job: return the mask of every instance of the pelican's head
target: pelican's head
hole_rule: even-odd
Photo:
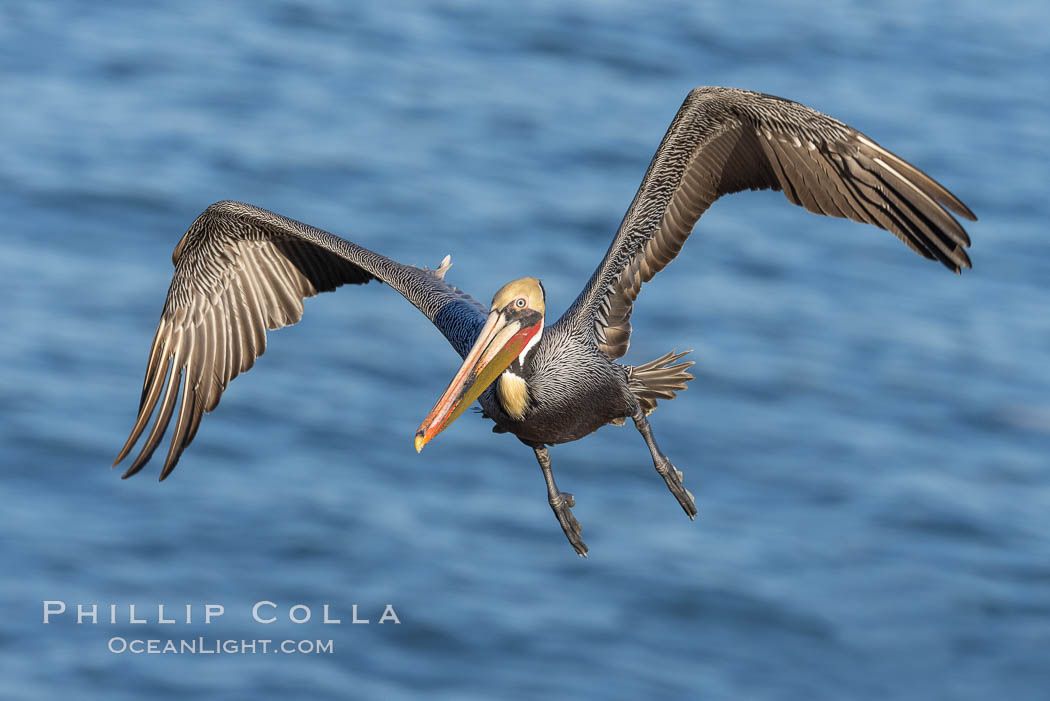
[[[420,426],[415,438],[417,453],[430,440],[453,422],[517,359],[523,359],[539,340],[542,334],[545,307],[544,290],[539,280],[530,276],[507,283],[494,295],[488,318],[462,365],[445,392]]]

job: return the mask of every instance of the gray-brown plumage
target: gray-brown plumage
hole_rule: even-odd
[[[681,474],[658,448],[646,417],[661,399],[672,399],[692,378],[680,352],[634,367],[613,362],[628,350],[632,308],[642,286],[677,255],[697,220],[718,197],[747,189],[781,189],[790,201],[813,212],[869,223],[892,232],[920,255],[938,261],[955,272],[970,266],[967,235],[951,213],[975,221],[969,209],[934,180],[847,125],[792,101],[743,90],[710,87],[692,90],[666,133],[606,255],[575,302],[555,324],[545,328],[545,297],[538,279],[522,278],[498,291],[489,310],[444,281],[448,258],[434,271],[405,266],[331,234],[251,205],[217,202],[198,217],[174,250],[175,271],[148,360],[138,418],[116,462],[126,458],[155,414],[153,426],[124,477],[137,473],[147,463],[174,417],[171,442],[160,477],[167,477],[196,433],[203,413],[213,410],[229,381],[252,366],[265,349],[265,331],[298,322],[304,298],[347,284],[385,281],[426,314],[466,361],[417,434],[417,450],[454,420],[476,397],[498,432],[509,432],[534,449],[547,483],[549,502],[571,544],[581,556],[587,552],[571,509],[575,499],[555,486],[547,446],[575,440],[608,423],[621,424],[630,417],[648,445],[655,467],[690,518],[696,514],[693,496],[682,486]]]
[[[462,356],[468,351],[483,317],[483,307],[468,295],[442,281],[449,260],[434,271],[405,266],[324,231],[247,204],[227,201],[212,204],[197,218],[175,248],[172,259],[175,271],[150,353],[137,421],[115,464],[124,459],[138,441],[159,403],[159,411],[144,445],[124,476],[134,475],[148,462],[173,417],[177,418],[160,479],[167,477],[196,433],[203,413],[213,411],[230,380],[249,369],[266,348],[266,331],[297,323],[303,315],[303,299],[348,284],[362,284],[379,279],[393,287],[431,319]],[[184,397],[176,415],[175,408],[180,388]]]
[[[629,343],[631,309],[641,287],[675,258],[701,215],[720,196],[746,190],[781,189],[790,201],[812,212],[869,223],[891,232],[922,256],[937,260],[956,273],[972,265],[964,249],[971,244],[965,231],[947,210],[972,221],[977,219],[967,207],[936,181],[842,122],[790,100],[733,88],[699,87],[689,94],[661,142],[637,193],[604,260],[568,313],[580,323],[592,319],[600,347],[614,358],[623,356]]]

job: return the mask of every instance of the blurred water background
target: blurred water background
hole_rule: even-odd
[[[1050,283],[1046,242],[1050,39],[1044,2],[651,3],[625,2],[429,3],[262,0],[230,3],[45,2],[0,4],[0,298],[5,306],[0,379],[2,478],[0,681],[3,698],[434,698],[1036,699],[1050,694]],[[532,451],[470,414],[416,456],[413,431],[455,371],[459,359],[421,315],[388,289],[371,284],[308,301],[303,324],[275,333],[255,369],[233,383],[168,482],[157,484],[158,464],[128,482],[107,468],[132,425],[147,353],[169,280],[171,249],[197,213],[216,199],[243,199],[330,230],[407,263],[433,266],[451,252],[450,280],[485,302],[509,278],[541,276],[555,315],[570,303],[602,256],[669,121],[692,86],[735,85],[793,98],[844,120],[931,173],[975,210],[973,271],[955,277],[875,228],[813,216],[772,193],[737,195],[709,210],[679,259],[641,294],[628,362],[642,363],[672,348],[694,348],[696,381],[651,417],[658,439],[696,495],[701,517],[690,524],[657,476],[635,430],[611,428],[551,452],[561,488],[574,492],[591,558],[576,558],[551,514]],[[333,640],[334,653],[316,655],[136,655],[109,653],[109,639],[203,637]],[[122,606],[118,624],[42,623],[42,600]],[[158,625],[156,604],[196,607],[193,624]],[[249,608],[259,599],[279,603],[283,624],[253,624]],[[311,605],[314,620],[297,627],[284,619],[290,605]],[[227,614],[207,627],[199,622],[204,603],[223,603]],[[376,623],[385,603],[395,606],[401,625]],[[324,602],[344,625],[319,625]],[[129,624],[129,602],[152,622]],[[371,625],[349,625],[353,603]]]

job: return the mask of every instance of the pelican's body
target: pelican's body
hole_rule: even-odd
[[[546,330],[532,357],[517,372],[507,371],[482,394],[480,401],[485,414],[495,422],[498,431],[512,433],[528,445],[554,445],[573,441],[590,434],[606,424],[631,416],[631,394],[628,384],[628,368],[613,361],[580,339],[569,325],[561,324]],[[526,405],[523,417],[515,417],[521,391],[526,393]],[[588,411],[572,411],[578,406],[586,406]],[[570,396],[563,389],[567,387],[574,388]]]
[[[973,221],[974,214],[936,181],[842,122],[788,100],[732,88],[698,88],[690,93],[668,130],[609,249],[576,300],[556,322],[547,325],[545,292],[537,278],[521,278],[500,288],[488,309],[444,280],[448,258],[434,271],[403,265],[332,234],[254,206],[233,202],[216,202],[198,217],[174,250],[175,272],[150,354],[137,421],[116,462],[127,456],[156,412],[154,425],[125,477],[138,472],[151,457],[174,417],[173,436],[160,479],[167,477],[196,433],[203,414],[214,409],[229,381],[252,366],[265,349],[265,331],[298,322],[304,298],[347,284],[385,281],[425,314],[464,359],[461,368],[416,433],[417,451],[477,401],[497,432],[511,433],[533,448],[544,474],[550,504],[572,546],[582,556],[587,552],[571,509],[575,499],[555,486],[547,446],[578,440],[605,425],[631,419],[645,441],[657,470],[690,519],[696,514],[693,496],[682,486],[682,475],[658,448],[647,418],[659,399],[672,399],[691,378],[681,354],[670,353],[638,367],[617,363],[629,345],[633,304],[643,286],[676,256],[702,213],[720,196],[747,189],[781,189],[790,201],[814,212],[866,222],[891,231],[916,252],[957,272],[970,266],[967,234],[947,210]]]

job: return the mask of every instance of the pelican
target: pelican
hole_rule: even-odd
[[[511,433],[533,450],[545,480],[549,504],[571,545],[581,557],[589,552],[572,509],[576,499],[556,486],[548,447],[579,439],[607,424],[623,425],[629,418],[646,443],[656,470],[690,520],[697,514],[694,497],[683,485],[683,475],[658,446],[647,417],[661,400],[672,400],[692,379],[682,353],[671,352],[637,367],[615,362],[629,349],[632,307],[642,287],[676,257],[699,218],[718,197],[743,190],[780,189],[790,202],[815,213],[864,222],[892,232],[915,252],[958,273],[971,266],[968,235],[951,213],[974,222],[976,217],[961,201],[925,173],[838,120],[790,100],[735,88],[699,87],[690,92],[666,132],[606,254],[574,302],[554,323],[548,323],[544,287],[534,276],[511,281],[496,292],[487,308],[444,280],[451,261],[447,256],[435,270],[405,265],[328,232],[252,205],[226,200],[210,205],[192,224],[173,250],[174,273],[149,355],[137,419],[113,466],[126,459],[156,413],[150,432],[123,477],[134,475],[149,461],[174,417],[174,428],[159,479],[166,479],[197,432],[203,414],[215,409],[230,380],[250,369],[266,348],[266,331],[294,324],[301,319],[304,299],[346,284],[386,283],[426,315],[463,359],[463,364],[414,435],[417,453],[477,400],[496,433]]]

